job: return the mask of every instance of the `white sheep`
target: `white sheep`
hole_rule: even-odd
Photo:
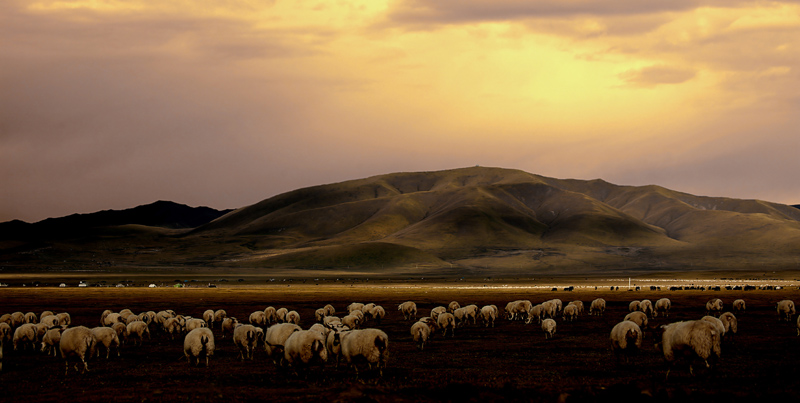
[[[264,313],[266,322],[266,325],[271,325],[277,323],[278,323],[277,311],[274,307],[270,306],[264,309]]]
[[[71,358],[78,358],[83,364],[83,372],[89,372],[87,361],[94,355],[94,351],[97,341],[94,335],[90,329],[84,326],[77,326],[75,327],[66,329],[62,334],[59,344],[59,348],[61,355],[65,362],[66,371],[65,376],[69,371],[69,362]],[[77,362],[74,369],[79,370]]]
[[[718,316],[722,313],[723,307],[723,301],[718,298],[713,298],[706,303],[706,314],[709,315]]]
[[[301,368],[305,368],[314,364],[323,365],[328,359],[326,344],[326,340],[322,334],[318,332],[309,330],[300,330],[291,334],[284,343],[284,358],[286,363],[296,371]]]
[[[424,345],[429,339],[431,335],[431,329],[426,323],[418,321],[412,325],[410,331],[413,340],[416,344],[417,348],[421,351],[424,349]]]
[[[42,352],[49,356],[51,353],[54,357],[57,356],[59,343],[63,332],[66,328],[58,327],[48,330],[42,340],[41,347]]]
[[[351,313],[356,310],[363,311],[364,307],[364,304],[362,303],[353,302],[347,306],[347,309],[348,313]]]
[[[151,337],[148,325],[144,322],[140,321],[136,321],[127,325],[125,334],[127,339],[132,340],[136,346],[137,345],[141,346],[145,335],[147,335],[148,341]]]
[[[327,338],[328,334],[332,331],[332,329],[323,325],[319,323],[315,323],[307,330],[317,332],[324,336],[324,338]]]
[[[649,299],[645,299],[640,302],[639,306],[639,310],[646,314],[648,317],[653,318],[654,316],[654,311],[653,304]]]
[[[632,312],[639,311],[639,307],[642,301],[636,300],[629,302],[629,312]]]
[[[451,337],[454,337],[454,330],[456,326],[456,321],[454,315],[448,312],[444,312],[439,315],[437,321],[437,327],[443,331],[443,337],[446,337],[448,329],[450,330]]]
[[[206,327],[192,329],[186,336],[184,340],[184,353],[190,366],[192,365],[194,359],[199,367],[201,358],[205,358],[205,366],[209,367],[209,357],[214,355],[215,347],[214,337],[212,331]]]
[[[371,329],[354,330],[338,333],[339,342],[341,345],[341,356],[344,357],[348,365],[354,368],[358,377],[358,369],[355,363],[359,360],[366,361],[371,370],[374,364],[382,377],[383,370],[386,366],[388,359],[387,348],[388,350],[388,337],[386,333],[378,329]]]
[[[730,312],[724,312],[719,318],[723,324],[725,332],[724,333],[724,340],[728,340],[732,341],[734,335],[738,333],[738,320],[734,314]]]
[[[120,341],[115,330],[111,328],[102,326],[93,328],[91,330],[95,338],[97,347],[103,346],[106,353],[106,359],[109,359],[112,348],[115,348],[119,358],[120,354]],[[99,348],[94,349],[95,355],[99,357],[100,353]]]
[[[13,337],[13,351],[21,350],[27,350],[29,346],[34,352],[36,349],[36,344],[38,340],[38,331],[35,324],[29,323],[24,323],[15,329]]]
[[[104,315],[101,315],[101,324],[102,326],[111,327],[113,324],[118,323],[125,323],[121,315],[117,313],[112,313],[114,312],[107,314],[106,315],[104,311]]]
[[[326,316],[323,320],[323,325],[327,327],[332,328],[338,325],[342,325],[342,319],[336,316]]]
[[[789,323],[792,319],[792,316],[796,313],[795,308],[795,303],[791,300],[783,300],[776,303],[777,312],[779,317],[779,321],[785,320]]]
[[[540,325],[543,318],[544,312],[544,304],[537,304],[532,306],[528,312],[526,321],[524,322],[527,324],[531,324],[535,320]],[[550,304],[553,306],[555,305]]]
[[[630,356],[637,353],[641,348],[643,333],[639,326],[635,322],[624,320],[612,328],[610,335],[611,345],[618,362],[620,361],[620,356],[623,355],[627,365]]]
[[[12,341],[13,333],[12,334],[12,329],[9,323],[4,322],[0,322],[0,340],[7,342],[8,342]]]
[[[575,305],[567,305],[563,310],[562,315],[563,319],[570,322],[574,321],[577,317],[578,313],[578,307]]]
[[[355,329],[359,327],[360,323],[360,320],[358,315],[350,314],[341,319],[341,323],[351,329]]]
[[[330,304],[326,304],[323,308],[325,310],[326,314],[326,316],[330,316],[335,315],[336,311],[334,307]]]
[[[430,338],[431,337],[432,339],[438,329],[438,325],[436,321],[433,318],[429,317],[421,317],[418,322],[420,322],[424,323],[430,328],[431,332]]]
[[[558,299],[552,299],[548,301],[555,303],[554,304],[556,305],[556,315],[560,314],[563,310],[563,304],[562,300]]]
[[[125,344],[127,337],[127,327],[125,324],[121,323],[115,323],[111,328],[116,332],[121,344]]]
[[[37,315],[33,312],[27,312],[26,314],[25,312],[24,318],[26,323],[38,323],[38,319]]]
[[[573,305],[577,307],[577,313],[578,315],[582,315],[584,312],[584,304],[583,302],[579,300],[575,300],[568,303],[567,305]]]
[[[705,316],[700,319],[703,320],[713,324],[715,328],[720,336],[721,340],[725,335],[725,326],[723,322],[718,318],[714,316],[708,315]]]
[[[55,316],[55,314],[54,312],[49,310],[44,310],[39,316],[41,322],[41,318],[43,318],[47,316]]]
[[[556,302],[552,300],[542,302],[542,309],[541,318],[555,318],[558,312],[558,306]]]
[[[234,343],[238,348],[240,353],[239,358],[242,360],[248,359],[249,360],[253,360],[254,353],[259,341],[259,332],[261,329],[252,325],[242,324],[243,325],[236,326],[233,331],[233,339]],[[261,335],[263,335],[263,331],[261,331]]]
[[[267,316],[264,311],[253,311],[249,316],[249,323],[254,326],[263,327],[267,326],[268,323]]]
[[[477,318],[479,311],[479,309],[477,305],[473,304],[470,304],[462,308],[465,310],[466,321],[472,321],[473,325],[477,325]]]
[[[377,304],[371,303],[366,303],[368,304],[364,304],[362,311],[364,314],[366,318],[364,319],[368,320],[372,318],[372,311],[376,305]]]
[[[549,318],[542,320],[541,328],[545,334],[545,339],[552,339],[554,336],[556,332],[556,324],[555,320]]]
[[[438,316],[442,313],[443,313],[447,312],[447,308],[443,306],[437,306],[432,309],[430,315],[435,321],[438,320]]]
[[[455,327],[461,327],[465,326],[467,317],[466,309],[464,308],[456,308],[452,313],[455,320]]]
[[[214,310],[209,309],[209,310],[204,311],[202,315],[202,319],[208,324],[208,327],[213,328],[214,322]]]
[[[602,298],[597,298],[592,301],[592,302],[590,306],[590,315],[601,316],[603,316],[606,308],[606,301]]]
[[[267,354],[273,361],[276,365],[283,364],[284,344],[286,340],[293,333],[302,329],[298,325],[289,323],[280,323],[270,326],[267,330],[265,336],[265,350]]]
[[[174,340],[174,337],[180,335],[183,331],[183,327],[181,324],[179,319],[174,317],[166,319],[163,325],[164,331],[169,335],[171,340]]]
[[[187,320],[184,326],[184,330],[187,332],[190,332],[195,329],[200,328],[208,328],[208,326],[206,322],[202,319],[196,318],[192,318]]]
[[[371,314],[374,320],[379,324],[380,324],[386,314],[385,309],[380,305],[376,305],[372,310]]]
[[[732,306],[733,313],[737,314],[741,314],[745,312],[746,308],[746,305],[745,300],[741,299],[737,299],[733,301]]]
[[[480,316],[485,327],[494,327],[497,316],[497,311],[496,307],[489,305],[482,307],[480,311]]]
[[[223,309],[219,309],[214,312],[214,318],[213,322],[221,324],[226,317],[227,319],[227,312]]]
[[[69,313],[63,312],[65,313],[59,313],[56,315],[59,319],[59,325],[62,326],[69,326],[71,323],[71,317]]]
[[[289,311],[287,308],[281,307],[282,308],[278,308],[275,312],[276,321],[279,323],[285,323],[286,321],[286,315],[287,315]]]
[[[222,338],[225,338],[226,334],[230,334],[232,335],[235,328],[239,323],[235,317],[227,317],[222,320],[221,324],[221,328]]]
[[[695,357],[703,360],[707,368],[711,368],[721,356],[720,336],[714,324],[703,320],[679,322],[661,326],[664,331],[661,342],[656,345],[662,352],[669,366],[666,376],[668,380],[669,373],[674,365],[677,357],[690,355],[689,366],[690,374],[693,374],[693,362]]]
[[[6,313],[1,315],[0,316],[0,323],[5,323],[9,325],[10,327],[12,324],[12,315],[8,313]]]
[[[407,301],[397,306],[397,310],[403,314],[403,320],[417,319],[417,304],[413,301]]]
[[[648,319],[647,315],[640,311],[635,311],[628,314],[624,317],[624,321],[630,321],[636,323],[639,328],[644,330],[648,324]]]
[[[507,319],[512,320],[524,320],[527,318],[527,314],[533,304],[528,300],[518,300],[510,302],[506,305],[506,313]],[[550,301],[553,305],[553,309],[556,311],[557,307],[554,302]]]
[[[10,314],[11,319],[11,323],[10,324],[12,328],[17,328],[22,325],[25,324],[25,316],[23,312],[21,312],[17,311]]]
[[[328,334],[326,340],[326,348],[328,352],[329,360],[332,359],[336,362],[336,368],[338,368],[341,354],[340,333],[342,332],[352,330],[347,327],[340,324],[330,328],[331,330]]]
[[[323,323],[325,316],[327,316],[326,311],[324,308],[318,308],[320,309],[316,309],[314,314],[315,320],[318,323]]]
[[[452,301],[448,304],[447,311],[447,312],[452,313],[454,313],[455,310],[461,308],[460,304],[456,301]]]
[[[285,317],[285,322],[288,323],[292,323],[298,325],[300,324],[300,316],[298,312],[294,310],[287,312],[286,316]]]
[[[656,301],[654,308],[654,317],[658,316],[659,314],[664,317],[669,317],[669,313],[671,309],[671,301],[667,298],[661,298]]]

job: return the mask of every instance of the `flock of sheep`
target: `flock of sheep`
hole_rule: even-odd
[[[231,337],[241,360],[253,360],[254,353],[260,345],[275,365],[299,373],[332,361],[338,368],[342,360],[358,374],[359,362],[382,374],[388,360],[388,335],[380,329],[366,327],[367,323],[379,325],[387,314],[381,305],[353,303],[346,307],[346,316],[337,317],[335,308],[329,304],[315,311],[313,325],[303,330],[298,311],[271,307],[250,313],[247,323],[241,323],[222,309],[205,311],[198,319],[169,310],[134,313],[127,308],[115,313],[109,310],[101,313],[98,327],[72,326],[70,314],[45,311],[40,314],[16,312],[0,316],[0,370],[2,370],[3,346],[13,346],[13,350],[39,350],[48,355],[61,355],[68,374],[71,361],[77,371],[88,371],[87,361],[104,353],[107,359],[113,354],[119,356],[122,344],[137,348],[155,332],[170,339],[183,338],[183,354],[190,365],[208,365],[216,347],[214,328],[219,328],[221,338]],[[706,316],[699,319],[671,323],[656,328],[649,324],[650,320],[659,316],[669,318],[672,303],[663,297],[654,303],[647,299],[629,302],[629,313],[610,330],[611,349],[618,360],[629,361],[629,357],[639,351],[646,331],[661,332],[656,342],[671,370],[679,357],[689,357],[689,370],[692,374],[694,360],[700,359],[707,368],[712,368],[721,355],[721,343],[738,333],[738,315],[745,311],[745,300],[738,299],[732,302],[732,312],[723,312],[723,302],[717,297],[706,302]],[[419,350],[423,350],[432,337],[440,332],[443,338],[455,336],[456,329],[472,324],[494,327],[501,313],[496,305],[479,306],[472,304],[461,307],[457,301],[432,308],[429,315],[418,318],[417,304],[411,300],[397,305],[405,321],[414,321],[410,329],[411,338]],[[571,301],[564,306],[560,299],[552,299],[535,305],[529,299],[507,302],[503,315],[508,320],[540,325],[546,339],[552,339],[556,333],[558,318],[566,325],[585,313],[583,301]],[[796,312],[793,301],[784,299],[776,304],[779,321],[791,321]],[[589,316],[604,316],[607,301],[597,297],[589,306]],[[800,336],[800,316],[797,317],[797,335]]]

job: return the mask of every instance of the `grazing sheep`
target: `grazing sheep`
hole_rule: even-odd
[[[11,341],[13,336],[11,327],[8,323],[4,322],[0,322],[0,341],[10,342]]]
[[[466,309],[462,308],[458,308],[451,313],[453,314],[455,321],[455,327],[461,327],[465,326],[466,316]]]
[[[18,311],[13,313],[9,315],[11,315],[11,322],[10,324],[12,328],[17,328],[22,325],[25,324],[25,318],[24,313]]]
[[[300,316],[298,312],[294,310],[287,312],[285,319],[285,323],[292,323],[298,325],[300,324]]]
[[[348,365],[354,368],[358,378],[358,368],[355,364],[359,361],[365,361],[371,370],[374,364],[382,377],[388,358],[387,350],[388,346],[388,337],[386,333],[378,329],[364,329],[337,333],[341,347],[341,354],[345,359]]]
[[[124,322],[126,325],[131,323],[139,321],[144,323],[140,315],[131,314],[126,317]]]
[[[511,302],[506,305],[506,315],[509,320],[524,320],[527,318],[527,314],[533,304],[528,300],[517,300]],[[554,310],[557,308],[553,302],[551,301]]]
[[[268,322],[267,316],[264,311],[253,311],[249,316],[249,323],[254,326],[263,327],[267,326]]]
[[[714,316],[708,315],[700,319],[711,323],[712,323],[720,336],[721,339],[724,338],[725,332],[725,326],[723,322],[718,318]]]
[[[150,316],[150,312],[143,312],[138,315],[138,320],[143,322],[147,324],[148,326],[152,321],[153,317]]]
[[[448,304],[447,311],[447,312],[452,313],[454,313],[455,310],[461,308],[460,304],[456,301],[452,301]]]
[[[358,315],[356,315],[350,314],[341,319],[341,323],[351,329],[357,329],[361,323]]]
[[[570,322],[574,321],[577,317],[578,313],[578,307],[574,305],[567,305],[563,310],[562,315],[563,319]]]
[[[289,323],[281,323],[270,326],[267,330],[265,337],[265,350],[267,354],[273,361],[277,365],[281,365],[283,361],[284,349],[285,340],[293,333],[302,330],[298,325]]]
[[[477,325],[477,318],[479,311],[479,310],[478,306],[474,304],[471,304],[464,307],[465,311],[466,321],[472,321],[473,325]]]
[[[184,340],[184,353],[190,366],[191,366],[194,359],[199,367],[201,358],[205,358],[205,366],[209,367],[209,357],[213,355],[215,350],[215,346],[214,337],[212,331],[206,327],[192,329],[186,336]]]
[[[208,327],[207,323],[203,320],[198,318],[191,318],[186,321],[184,328],[186,332],[190,332],[195,329],[200,328],[208,328]]]
[[[555,303],[554,304],[556,305],[556,315],[560,314],[562,312],[563,308],[563,304],[562,300],[558,299],[552,299],[548,301]]]
[[[286,323],[286,315],[288,314],[289,310],[286,308],[281,307],[283,308],[279,308],[275,311],[275,315],[277,323]]]
[[[125,308],[126,309],[122,309],[119,313],[121,316],[126,317],[131,314],[133,314],[132,310]]]
[[[240,353],[239,358],[242,360],[248,359],[249,360],[253,360],[254,352],[259,340],[259,329],[252,325],[242,325],[236,326],[233,331],[233,339],[234,343],[238,348]]]
[[[432,318],[430,317],[423,317],[419,319],[419,322],[425,323],[430,328],[431,332],[431,338],[433,337],[438,328],[437,322]]]
[[[323,307],[326,313],[326,316],[330,316],[335,315],[336,311],[334,307],[330,304],[328,304]]]
[[[60,313],[56,315],[59,319],[59,325],[62,326],[69,326],[71,323],[71,317],[69,313],[63,312],[65,313]]]
[[[733,301],[732,305],[732,309],[735,314],[743,314],[746,309],[746,305],[744,300],[742,299],[737,299]]]
[[[323,321],[323,325],[327,327],[332,328],[338,325],[342,325],[342,319],[336,316],[326,316]]]
[[[558,306],[554,301],[550,300],[551,301],[546,301],[542,303],[542,309],[541,318],[555,318],[557,314],[558,310]]]
[[[112,312],[104,316],[101,315],[101,324],[102,326],[111,327],[113,324],[118,323],[124,323],[124,321],[120,314]]]
[[[373,308],[372,312],[372,316],[375,321],[379,324],[380,324],[382,320],[385,316],[386,315],[385,310],[381,305],[377,305]]]
[[[366,304],[365,304],[362,310],[366,318],[364,319],[368,320],[372,318],[372,311],[376,305],[377,304],[372,303],[368,303]]]
[[[526,321],[524,322],[527,324],[531,324],[535,320],[540,325],[543,318],[544,312],[544,304],[538,304],[533,306],[532,306],[528,312]]]
[[[792,319],[792,316],[796,313],[795,308],[794,302],[791,300],[783,300],[776,303],[777,312],[779,317],[779,321],[785,320],[789,323]]]
[[[334,360],[336,364],[336,368],[338,368],[341,354],[340,333],[342,332],[352,330],[341,324],[330,328],[331,330],[328,334],[326,340],[326,347],[328,352],[329,358]]]
[[[438,316],[442,313],[443,313],[447,312],[447,308],[443,306],[437,306],[431,310],[431,314],[430,315],[434,320],[438,320]]]
[[[214,312],[214,318],[213,322],[221,324],[226,317],[227,319],[227,312],[223,309],[219,309]]]
[[[449,328],[452,337],[454,337],[454,330],[456,326],[456,320],[453,314],[448,312],[444,312],[446,313],[442,313],[438,316],[437,323],[437,327],[443,331],[443,337],[446,337]]]
[[[397,306],[397,310],[403,313],[403,320],[417,319],[417,304],[413,301],[407,301]]]
[[[171,340],[173,340],[175,336],[179,336],[183,331],[183,327],[179,319],[174,317],[172,318],[168,318],[164,323],[163,327],[165,332],[169,335]]]
[[[671,309],[671,301],[667,298],[661,298],[656,301],[654,308],[654,313],[653,317],[660,315],[664,317],[669,317],[669,313]]]
[[[302,368],[306,368],[314,364],[322,365],[328,360],[328,356],[325,337],[319,332],[307,330],[300,330],[291,334],[285,341],[284,354],[285,362],[296,371]]]
[[[485,327],[494,327],[497,316],[497,308],[490,305],[482,307],[480,311],[480,316]]]
[[[136,321],[127,325],[125,335],[126,333],[126,338],[133,341],[135,345],[141,346],[146,333],[148,339],[151,339],[149,328],[145,322],[140,321]]]
[[[703,320],[694,321],[678,322],[661,326],[664,331],[661,342],[656,345],[662,352],[669,366],[666,376],[667,380],[670,372],[676,361],[676,357],[689,356],[689,371],[693,376],[693,362],[696,357],[703,360],[707,368],[711,368],[721,356],[720,336],[714,324]]]
[[[96,347],[103,346],[106,352],[106,359],[109,359],[112,347],[116,349],[118,358],[120,355],[120,341],[116,332],[114,329],[107,327],[96,327],[91,329],[96,341]],[[94,349],[95,356],[99,357],[100,353],[99,348]]]
[[[315,318],[316,323],[323,323],[323,321],[326,315],[326,310],[323,308],[319,308],[321,309],[316,309],[314,314]]]
[[[26,314],[25,312],[24,318],[26,323],[38,323],[38,318],[36,314],[32,312],[27,312]]]
[[[613,327],[610,336],[612,348],[618,363],[620,360],[620,356],[623,355],[625,359],[625,363],[628,364],[630,356],[636,354],[641,348],[643,333],[638,325],[632,321],[624,320]]]
[[[71,358],[78,358],[83,364],[83,369],[82,373],[88,372],[87,360],[94,356],[94,351],[97,341],[92,331],[88,328],[84,326],[76,326],[78,327],[68,328],[62,333],[59,345],[59,350],[65,362],[66,371],[65,376],[69,371],[69,362]],[[80,371],[76,362],[75,369]]]
[[[7,314],[4,314],[0,315],[0,323],[7,323],[10,327],[12,323],[12,319],[11,314],[5,313]]]
[[[58,352],[58,348],[62,333],[66,328],[58,327],[48,330],[42,340],[41,347],[41,351],[47,355],[52,355],[56,357]]]
[[[227,317],[222,320],[221,326],[222,338],[225,338],[226,334],[230,334],[232,335],[235,328],[239,323],[235,317]]]
[[[410,331],[413,340],[416,344],[417,347],[421,352],[424,348],[425,343],[429,340],[431,333],[431,329],[426,323],[422,322],[417,322],[412,325]]]
[[[706,304],[706,315],[712,315],[716,317],[722,313],[723,306],[723,302],[720,298],[716,298],[709,300]]]
[[[728,340],[732,341],[735,334],[738,333],[738,320],[734,314],[730,312],[726,312],[719,316],[719,320],[723,323],[724,331],[723,340]]]
[[[545,334],[545,339],[551,339],[553,338],[555,333],[556,333],[556,324],[555,320],[549,318],[542,320],[541,328]]]
[[[632,312],[639,311],[639,306],[640,308],[641,301],[636,300],[629,302],[629,312]]]
[[[273,307],[269,306],[265,308],[264,309],[264,317],[266,318],[267,322],[267,326],[270,326],[275,324],[278,323],[278,316],[277,312],[279,312]]]
[[[15,329],[13,339],[13,350],[17,351],[21,349],[26,350],[30,347],[34,352],[36,349],[36,344],[38,340],[37,334],[38,332],[35,324],[25,323]]]
[[[363,311],[364,307],[364,305],[365,304],[361,303],[354,302],[347,306],[347,309],[348,313],[351,313],[356,310],[361,311]]]
[[[127,337],[127,327],[125,324],[121,323],[115,323],[111,328],[116,332],[121,344],[125,344]]]
[[[55,316],[55,314],[54,312],[49,310],[44,310],[39,316],[41,322],[41,318],[43,318],[47,316]],[[0,321],[2,321],[1,319]]]
[[[583,302],[579,300],[575,300],[568,303],[568,305],[573,305],[577,307],[577,313],[578,315],[582,315],[584,312],[584,304]]]
[[[654,311],[653,304],[649,299],[645,299],[640,302],[639,306],[639,310],[644,313],[650,318],[654,318]]]
[[[203,320],[207,323],[209,328],[213,328],[214,322],[214,310],[208,310],[204,311],[202,316]]]
[[[321,334],[322,334],[326,339],[328,335],[332,330],[332,329],[318,323],[314,323],[308,330],[317,332]]]
[[[606,308],[606,301],[602,298],[598,298],[593,300],[590,306],[590,315],[601,316],[603,316]]]
[[[630,321],[636,323],[639,328],[643,330],[648,324],[648,319],[647,315],[640,311],[635,311],[628,314],[624,317],[624,321]]]

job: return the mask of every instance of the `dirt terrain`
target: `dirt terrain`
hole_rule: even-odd
[[[253,401],[257,400],[372,401],[605,401],[612,397],[624,401],[719,401],[796,401],[800,394],[800,344],[795,323],[778,323],[774,303],[787,297],[800,303],[800,293],[795,288],[776,291],[617,291],[602,290],[550,291],[523,289],[444,288],[427,286],[293,286],[177,289],[167,288],[7,288],[0,290],[0,313],[54,311],[71,313],[74,325],[97,326],[102,310],[129,308],[135,312],[169,309],[199,318],[206,309],[225,309],[230,317],[247,318],[251,312],[270,306],[296,309],[301,315],[304,329],[313,324],[313,310],[331,302],[340,316],[350,302],[374,302],[385,307],[388,315],[381,324],[369,323],[389,334],[390,363],[382,378],[368,372],[357,380],[353,370],[328,364],[323,370],[299,376],[277,369],[260,349],[254,361],[239,361],[233,342],[214,329],[218,348],[208,368],[190,367],[182,357],[182,340],[172,340],[157,333],[141,347],[123,346],[122,356],[89,361],[90,373],[64,375],[63,360],[29,352],[15,352],[6,344],[0,383],[4,401],[62,402],[67,401]],[[674,305],[670,319],[656,318],[656,324],[703,317],[705,302],[714,296],[724,299],[726,312],[734,298],[745,298],[749,310],[739,317],[739,332],[733,343],[723,344],[723,356],[716,371],[690,375],[686,366],[678,366],[665,381],[666,366],[650,335],[644,342],[645,348],[631,366],[618,365],[609,349],[609,330],[626,315],[630,300],[669,297]],[[463,304],[495,304],[502,309],[509,300],[528,299],[535,303],[557,297],[564,301],[581,300],[587,305],[596,297],[606,298],[609,305],[604,317],[582,316],[572,324],[559,319],[556,337],[547,341],[539,327],[500,319],[494,329],[471,325],[456,330],[454,339],[437,336],[423,352],[416,350],[409,333],[411,322],[404,321],[396,305],[409,299],[417,302],[421,316],[429,313],[431,308],[455,300]]]

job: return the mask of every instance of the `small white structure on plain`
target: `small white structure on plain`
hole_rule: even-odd
[[[153,283],[152,282],[149,286],[149,288],[157,288],[157,285]]]
[[[63,288],[67,286],[65,283],[62,283],[58,286],[61,288]]]

